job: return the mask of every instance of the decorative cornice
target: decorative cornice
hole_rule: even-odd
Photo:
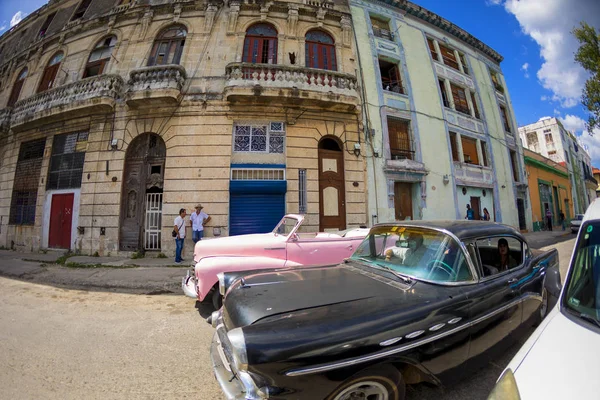
[[[485,54],[499,64],[503,61],[503,57],[497,52],[469,33],[456,25],[436,14],[407,0],[370,0],[374,3],[383,3],[387,5],[401,10],[407,14],[433,25]]]
[[[534,158],[528,156],[524,156],[525,164],[529,165],[545,170],[554,174],[562,177],[568,179],[568,174],[554,167]]]

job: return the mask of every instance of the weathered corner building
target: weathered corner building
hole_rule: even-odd
[[[367,162],[369,217],[374,221],[417,219],[446,219],[465,218],[467,203],[474,209],[476,219],[483,215],[483,209],[487,208],[493,220],[525,229],[531,217],[521,148],[509,95],[500,66],[502,58],[498,53],[453,23],[409,1],[375,1],[350,0],[351,8],[366,96]]]
[[[0,37],[0,245],[25,249],[62,248],[102,254],[143,249],[165,251],[174,247],[170,232],[179,209],[202,203],[213,218],[206,235],[229,235],[270,230],[285,211],[307,213],[308,229],[339,229],[367,223],[363,156],[367,150],[361,140],[360,96],[350,11],[345,3],[322,1],[276,1],[267,3],[248,1],[124,1],[116,7],[114,0],[55,0],[35,12]]]

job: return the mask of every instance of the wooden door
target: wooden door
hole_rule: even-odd
[[[412,194],[412,183],[395,182],[394,187],[394,197],[395,219],[399,221],[403,221],[408,219],[413,221]]]
[[[52,87],[60,66],[61,64],[59,63],[54,65],[46,67],[39,86],[37,92],[39,93],[47,90]]]
[[[474,220],[480,220],[481,218],[480,199],[480,197],[471,197],[470,200],[470,204],[472,209],[474,213]]]
[[[343,152],[341,150],[331,150],[319,148],[319,197],[320,231],[327,229],[337,229],[341,230],[346,229],[345,187]],[[333,139],[325,139],[331,141]]]
[[[48,246],[51,248],[57,248],[70,249],[71,239],[71,233],[74,193],[69,193],[67,194],[54,194],[52,197],[50,219],[49,237]]]

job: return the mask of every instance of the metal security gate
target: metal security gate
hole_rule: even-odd
[[[146,196],[146,213],[144,237],[144,248],[147,250],[161,250],[162,200],[163,193],[148,193]]]

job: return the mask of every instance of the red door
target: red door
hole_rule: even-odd
[[[51,212],[50,217],[50,226],[48,247],[52,248],[59,248],[70,249],[73,207],[74,193],[69,193],[67,194],[56,194],[52,196]]]

